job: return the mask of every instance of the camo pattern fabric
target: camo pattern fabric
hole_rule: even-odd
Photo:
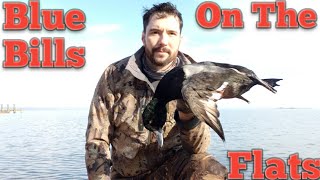
[[[159,150],[156,140],[156,135],[144,128],[141,116],[144,106],[151,100],[155,90],[154,86],[140,70],[140,59],[144,52],[143,46],[133,55],[110,65],[104,72],[97,85],[93,96],[88,117],[88,123],[86,135],[86,150],[85,159],[89,179],[116,179],[122,177],[135,178],[144,177],[151,174],[166,163],[168,159],[175,157],[190,157],[190,155],[179,156],[176,152],[182,150],[186,153],[193,154],[201,154],[206,152],[210,141],[209,127],[205,123],[200,123],[191,130],[180,128],[176,125],[174,118],[174,113],[176,109],[176,101],[172,101],[167,104],[167,118],[164,128],[164,146]],[[179,52],[178,56],[186,65],[195,61],[187,58],[185,54]]]

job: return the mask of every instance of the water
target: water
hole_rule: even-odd
[[[1,129],[0,134],[0,179],[83,179],[87,179],[84,158],[84,154],[85,134],[87,122],[87,110],[32,110],[14,114],[0,114],[0,125]]]
[[[209,151],[216,156],[218,160],[229,168],[229,160],[227,157],[227,151],[250,151],[253,149],[263,149],[263,160],[274,157],[283,159],[286,164],[290,155],[297,153],[302,160],[308,158],[320,158],[320,136],[319,132],[320,124],[320,110],[312,109],[243,109],[239,110],[233,109],[222,110],[220,119],[225,131],[226,141],[224,145],[212,131],[212,141]],[[244,179],[250,179],[253,169],[252,161],[248,165],[247,170],[242,171],[246,178]],[[263,166],[265,170],[266,166],[264,162]],[[289,168],[287,167],[286,171],[289,172]]]
[[[27,110],[13,114],[0,114],[0,179],[87,179],[84,158],[85,133],[87,124],[87,109],[75,109],[71,110]],[[229,168],[229,160],[227,157],[227,151],[250,151],[253,149],[263,149],[263,158],[277,157],[285,160],[292,154],[299,153],[299,158],[303,159],[308,158],[320,158],[320,136],[319,132],[320,124],[320,110],[309,109],[222,109],[220,118],[225,131],[226,141],[224,144],[212,130],[212,136],[209,152],[215,156],[220,162]],[[246,179],[249,179],[253,169],[252,163],[248,163],[248,170],[242,171],[245,175]]]

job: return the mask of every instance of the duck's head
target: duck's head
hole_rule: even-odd
[[[155,132],[157,136],[159,146],[161,147],[163,143],[163,133],[162,128],[164,125],[166,121],[167,116],[167,112],[165,104],[160,101],[156,98],[153,98],[147,105],[144,110],[142,116],[144,126],[150,131]]]
[[[147,129],[151,131],[155,131],[161,129],[162,129],[163,126],[166,120],[166,114],[167,112],[165,106],[164,107],[160,105],[159,101],[157,98],[153,98],[147,105],[144,110],[142,116],[144,125]]]

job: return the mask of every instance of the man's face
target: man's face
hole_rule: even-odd
[[[181,40],[179,20],[176,16],[168,15],[163,18],[158,18],[158,14],[154,14],[151,18],[147,27],[146,28],[146,32],[143,32],[142,36],[142,40],[145,48],[147,58],[151,61],[151,63],[157,66],[164,66],[175,60],[177,56]]]

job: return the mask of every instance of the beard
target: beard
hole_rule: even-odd
[[[149,49],[145,48],[145,51],[147,59],[149,59],[150,63],[152,63],[154,65],[159,67],[168,65],[170,63],[173,61],[175,61],[177,57],[178,51],[174,51],[174,52],[169,49],[170,48],[164,47],[155,47],[151,49],[151,52]],[[168,57],[167,58],[163,58],[156,55],[158,52],[168,53]]]

